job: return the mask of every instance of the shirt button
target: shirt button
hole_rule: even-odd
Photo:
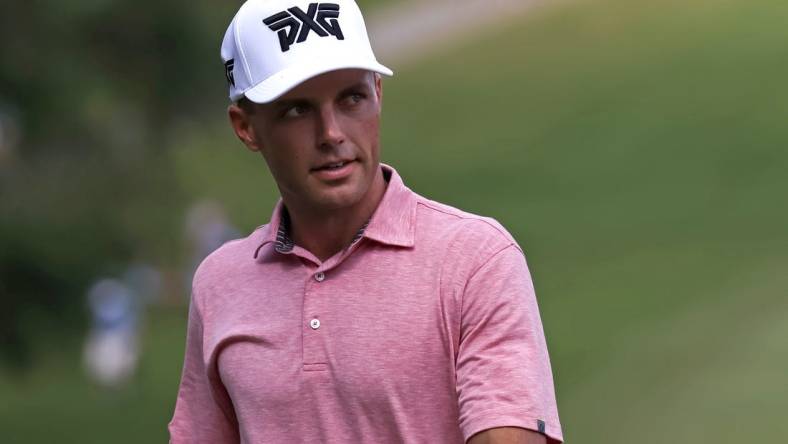
[[[319,328],[320,326],[320,321],[317,319],[312,319],[310,322],[310,327],[315,330]]]
[[[315,274],[314,277],[316,281],[320,282],[324,281],[325,277],[325,275],[323,272],[319,272]]]

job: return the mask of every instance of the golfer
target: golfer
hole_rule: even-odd
[[[562,441],[549,357],[531,279],[521,247],[498,222],[425,198],[411,191],[394,168],[380,162],[379,127],[384,94],[381,77],[393,74],[374,57],[359,8],[352,0],[330,0],[331,4],[300,0],[250,0],[242,5],[228,28],[221,49],[230,92],[229,120],[236,135],[249,150],[262,155],[281,193],[269,221],[244,238],[228,242],[204,260],[194,276],[182,377],[170,430],[171,443],[264,443],[411,444],[553,443]],[[395,148],[419,150],[417,139],[411,146]]]

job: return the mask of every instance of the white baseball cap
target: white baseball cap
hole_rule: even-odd
[[[365,69],[389,76],[394,75],[391,70],[377,62],[370,44],[361,12],[354,0],[329,0],[324,3],[306,0],[248,0],[242,5],[229,25],[222,43],[221,52],[229,85],[229,97],[233,102],[245,96],[255,103],[266,103],[274,100],[299,84],[315,76],[334,70],[349,68]]]

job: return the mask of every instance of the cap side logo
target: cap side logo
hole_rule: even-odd
[[[234,59],[231,59],[224,63],[225,69],[225,73],[228,83],[234,87],[235,85],[233,72],[234,64]]]
[[[264,24],[277,34],[282,52],[287,52],[293,44],[304,42],[312,31],[321,37],[332,35],[339,40],[345,39],[338,21],[340,8],[338,4],[330,3],[310,3],[306,12],[297,7],[291,7],[286,10],[270,16],[263,20]]]

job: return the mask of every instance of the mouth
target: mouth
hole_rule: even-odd
[[[349,178],[355,170],[356,159],[349,160],[338,160],[323,164],[318,167],[312,169],[311,172],[318,180],[325,182],[335,183],[339,181],[343,181]]]
[[[326,171],[338,170],[344,167],[348,164],[355,161],[355,159],[351,159],[347,160],[339,160],[325,163],[317,167],[311,169],[311,171],[319,171],[328,170]]]

